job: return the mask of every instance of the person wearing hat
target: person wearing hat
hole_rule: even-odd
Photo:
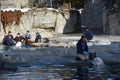
[[[93,33],[89,28],[90,27],[86,27],[86,29],[83,33],[84,37],[85,35],[88,41],[93,39],[94,36]]]
[[[39,32],[36,32],[36,36],[35,40],[36,44],[37,42],[41,42],[41,36]]]

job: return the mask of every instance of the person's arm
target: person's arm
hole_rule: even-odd
[[[86,50],[88,53],[88,46],[86,42]]]
[[[31,33],[29,36],[30,40],[32,37]]]
[[[22,36],[20,36],[21,40],[24,40],[24,37]]]
[[[29,36],[25,38],[26,40],[31,42],[32,35],[30,33]]]
[[[15,37],[14,39],[16,42],[17,37]]]
[[[77,46],[77,53],[83,54],[82,46],[80,41],[78,41]]]

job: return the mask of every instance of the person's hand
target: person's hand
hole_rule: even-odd
[[[83,51],[84,56],[85,55],[88,55],[88,52],[87,51]]]

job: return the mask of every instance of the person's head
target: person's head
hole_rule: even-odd
[[[31,32],[28,30],[27,29],[26,34],[29,34]]]
[[[86,31],[87,31],[91,28],[88,27],[86,27]]]
[[[87,39],[85,35],[82,35],[80,40],[87,41]]]
[[[8,35],[11,35],[11,31],[8,31]]]
[[[20,33],[17,33],[17,36],[20,36]]]
[[[36,31],[36,35],[39,35],[41,33],[37,32]]]

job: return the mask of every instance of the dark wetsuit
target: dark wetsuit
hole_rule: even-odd
[[[80,54],[84,54],[84,51],[88,52],[88,46],[86,41],[79,40],[77,44],[77,53]]]

